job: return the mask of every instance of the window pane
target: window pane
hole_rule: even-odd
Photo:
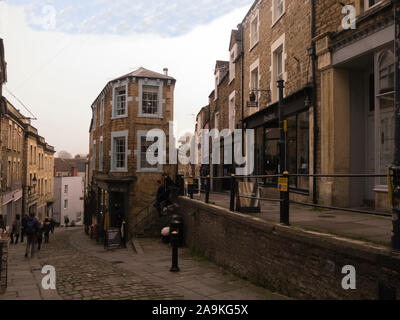
[[[394,99],[394,95],[391,94],[380,98],[380,157],[380,174],[387,174],[387,170],[388,166],[392,164],[394,159],[395,139],[395,118]],[[387,178],[381,178],[381,185],[387,185]]]
[[[286,151],[287,157],[286,170],[290,173],[297,173],[297,136],[296,138],[297,132],[297,116],[292,116],[287,119],[287,126],[286,145]],[[291,177],[289,182],[291,187],[296,187],[296,177]]]
[[[141,168],[150,169],[154,169],[158,168],[158,164],[153,165],[148,162],[147,159],[147,151],[149,147],[155,143],[154,141],[147,141],[145,136],[143,137],[141,137],[141,151],[140,166]],[[158,149],[155,153],[155,156],[158,156]]]
[[[117,97],[116,114],[118,116],[125,115],[126,113],[126,91],[124,87],[122,88],[120,88],[116,89]]]
[[[298,141],[297,152],[298,167],[297,174],[309,174],[309,111],[299,114],[298,118],[297,131],[298,129],[297,137]],[[307,190],[309,189],[309,177],[298,177],[298,183],[297,188]]]
[[[115,157],[115,164],[117,169],[122,169],[126,167],[125,160],[125,154],[126,144],[125,137],[117,137],[119,138],[114,138],[115,152],[114,151]]]
[[[158,114],[158,97],[159,87],[155,86],[143,86],[142,108],[142,113],[145,114]]]

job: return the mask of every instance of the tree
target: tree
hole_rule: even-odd
[[[59,151],[58,154],[58,158],[65,159],[72,159],[72,155],[69,152],[65,151]]]

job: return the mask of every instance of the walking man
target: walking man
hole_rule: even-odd
[[[49,241],[49,236],[51,229],[51,223],[49,219],[47,218],[46,217],[43,227],[45,242],[46,243],[50,242]]]
[[[11,244],[15,243],[14,242],[14,236],[16,237],[15,242],[16,245],[18,242],[19,237],[20,235],[21,229],[20,214],[19,216],[17,213],[16,218],[12,226],[11,239]]]
[[[26,259],[28,256],[29,252],[31,252],[31,256],[29,257],[33,258],[34,257],[35,249],[35,243],[37,235],[40,229],[40,226],[38,221],[35,217],[35,213],[31,212],[27,221],[26,220],[25,231],[27,238],[27,245],[25,255]]]
[[[21,243],[25,242],[24,241],[24,237],[26,233],[25,230],[26,224],[28,220],[28,216],[25,214],[22,219],[21,228]]]

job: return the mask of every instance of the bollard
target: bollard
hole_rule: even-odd
[[[290,225],[289,220],[289,205],[290,201],[289,192],[289,174],[286,170],[283,174],[283,176],[286,182],[286,187],[284,191],[281,191],[281,198],[282,202],[281,203],[280,222],[283,225],[289,226]]]
[[[230,211],[234,212],[235,211],[234,207],[235,203],[235,174],[232,174],[231,179],[231,189],[230,206]]]
[[[178,247],[177,243],[178,239],[178,233],[177,231],[173,231],[171,234],[172,253],[172,266],[170,270],[170,272],[179,272],[180,270],[178,266]]]
[[[206,188],[205,203],[209,204],[207,203],[209,203],[210,187],[210,176],[207,176],[206,181]]]

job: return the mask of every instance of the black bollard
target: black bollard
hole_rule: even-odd
[[[178,266],[178,248],[177,243],[178,237],[178,233],[177,231],[173,231],[171,234],[172,253],[172,266],[170,270],[170,272],[179,272],[180,270]]]

